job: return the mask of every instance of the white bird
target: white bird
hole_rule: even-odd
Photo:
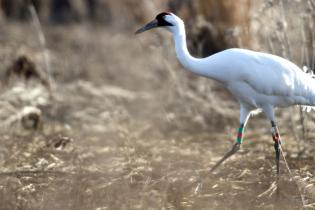
[[[272,129],[271,129],[276,155],[277,174],[279,174],[279,162],[281,150],[281,140],[276,123],[274,111],[274,107],[287,107],[293,105],[300,105],[310,107],[315,106],[315,80],[309,75],[305,73],[296,65],[288,60],[275,55],[242,49],[228,49],[205,58],[196,58],[191,56],[187,48],[184,22],[173,13],[164,12],[157,15],[155,19],[143,27],[136,31],[136,34],[158,27],[164,28],[171,32],[174,40],[177,58],[186,69],[198,75],[206,77],[217,81],[223,84],[234,96],[240,104],[240,125],[235,143],[232,148],[211,170],[212,171],[224,161],[239,150],[243,140],[244,129],[250,116],[250,113],[258,109],[264,112],[271,123]]]

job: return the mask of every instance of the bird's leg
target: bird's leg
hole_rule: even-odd
[[[271,129],[273,141],[274,141],[274,147],[276,155],[276,165],[277,169],[276,171],[278,176],[280,173],[280,152],[281,152],[280,150],[281,140],[278,129],[274,121],[271,121],[272,129]]]
[[[231,149],[231,150],[226,153],[211,169],[210,172],[212,172],[226,160],[229,158],[239,150],[241,145],[243,141],[244,125],[245,124],[241,124],[238,130],[237,138],[235,143]]]

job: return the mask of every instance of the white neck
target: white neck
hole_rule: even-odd
[[[185,68],[186,69],[196,74],[203,76],[209,77],[220,81],[220,78],[219,80],[214,64],[213,66],[211,61],[211,57],[207,57],[207,62],[205,62],[205,58],[196,58],[190,55],[190,54],[187,48],[186,38],[185,27],[183,23],[184,22],[182,22],[175,27],[174,27],[172,31],[173,37],[175,44],[176,53],[177,57],[180,62]]]

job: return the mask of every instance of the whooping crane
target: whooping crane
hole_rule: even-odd
[[[238,130],[236,141],[231,150],[225,154],[223,158],[212,167],[211,172],[220,165],[220,164],[238,151],[243,141],[244,128],[250,116],[250,113],[258,109],[262,110],[271,122],[271,130],[276,156],[276,160],[277,174],[279,174],[279,162],[281,151],[281,140],[276,123],[274,111],[274,107],[287,107],[293,105],[301,105],[309,108],[315,105],[315,81],[312,77],[305,73],[297,66],[293,63],[281,57],[270,54],[241,49],[228,49],[205,58],[196,58],[191,56],[187,48],[184,22],[173,13],[164,12],[157,15],[155,19],[143,27],[136,31],[136,34],[158,27],[164,28],[171,32],[174,40],[177,58],[186,69],[198,75],[213,79],[223,84],[234,96],[240,104],[240,126]]]

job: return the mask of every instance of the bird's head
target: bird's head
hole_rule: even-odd
[[[163,12],[154,17],[156,18],[141,28],[136,31],[136,34],[138,34],[151,29],[159,27],[164,28],[172,32],[177,29],[179,25],[183,24],[182,20],[174,14],[169,12]]]

